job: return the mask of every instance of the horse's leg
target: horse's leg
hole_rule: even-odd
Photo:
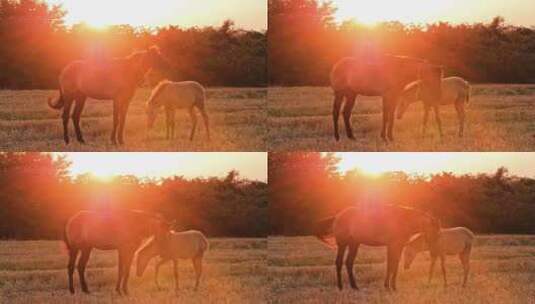
[[[86,96],[81,95],[77,97],[75,101],[75,105],[73,113],[73,123],[75,130],[78,142],[83,143],[81,144],[85,143],[85,142],[83,138],[80,126],[80,118],[85,104],[86,98]]]
[[[91,251],[91,248],[85,248],[81,250],[81,256],[78,265],[78,270],[81,287],[83,292],[88,293],[90,293],[89,292],[85,278],[85,272],[86,266],[88,262]]]
[[[202,255],[200,256],[198,256],[193,259],[193,264],[195,269],[196,275],[196,279],[195,290],[199,289],[198,288],[198,287],[202,273]]]
[[[126,117],[130,101],[129,97],[128,99],[124,99],[124,100],[121,107],[120,106],[119,118],[118,137],[118,141],[120,145],[124,144],[124,130],[126,119]]]
[[[431,255],[431,261],[429,273],[428,280],[428,284],[430,284],[432,279],[434,268],[436,260],[436,256],[435,255]]]
[[[117,130],[119,122],[119,113],[120,101],[117,99],[116,98],[113,102],[113,126],[111,135],[110,140],[113,145],[115,145],[117,144],[116,137]]]
[[[442,254],[440,254],[440,259],[442,271],[443,275],[444,283],[445,288],[447,285],[446,275],[445,264],[445,256]]]
[[[76,260],[79,252],[79,248],[71,248],[70,250],[69,248],[69,253],[68,272],[69,289],[72,295],[73,293],[74,295],[75,291],[73,281],[74,267],[75,269]]]
[[[424,105],[424,114],[423,123],[422,136],[425,136],[427,127],[428,120],[430,109],[430,107],[426,105]]]
[[[387,258],[386,273],[386,277],[384,283],[384,287],[388,290],[390,290],[390,281],[392,262],[391,255],[391,251],[392,251],[390,247],[387,247]]]
[[[338,288],[342,291],[343,286],[342,285],[342,280],[341,273],[343,262],[345,252],[347,245],[346,243],[338,242],[338,250],[335,265],[336,263],[336,271]]]
[[[343,112],[345,128],[346,128],[346,134],[349,139],[355,139],[355,138],[352,131],[351,122],[351,117],[352,111],[354,107],[356,99],[356,94],[352,92],[347,95],[346,96],[346,102],[344,106]]]
[[[123,265],[124,269],[123,270],[123,275],[122,290],[124,295],[128,295],[128,283],[131,266],[132,261],[135,253],[135,248],[129,250],[125,253],[125,257]]]
[[[118,251],[118,276],[116,286],[116,291],[120,296],[121,294],[121,284],[123,277],[123,269],[124,259],[125,259],[123,251],[120,248]]]
[[[465,116],[465,112],[464,105],[463,101],[459,102],[456,102],[455,105],[456,111],[458,116],[459,124],[459,131],[458,135],[459,137],[463,137],[464,132]]]
[[[344,96],[344,94],[340,92],[335,92],[335,97],[333,105],[333,109],[332,116],[333,114],[334,134],[335,138],[338,142],[339,138],[339,130],[338,123],[341,106],[343,102]]]
[[[383,141],[387,142],[386,132],[387,128],[388,120],[388,113],[387,109],[388,107],[387,102],[388,104],[388,98],[385,96],[383,96],[382,99],[382,104],[383,102],[382,108],[382,112],[383,120],[382,124],[381,137],[383,140]]]
[[[193,107],[192,106],[189,110],[190,117],[192,122],[192,127],[190,135],[190,141],[192,141],[193,140],[196,129],[197,123],[197,117],[195,112],[195,108]]]
[[[441,138],[443,137],[442,127],[440,115],[439,108],[439,106],[433,106],[433,109],[435,114],[435,118],[437,125],[439,133]]]
[[[170,129],[171,123],[171,112],[169,107],[166,107],[165,111],[166,113],[166,139],[168,140],[170,139],[171,127]]]
[[[159,270],[160,266],[166,262],[168,260],[164,259],[161,259],[155,266],[155,283],[157,287],[158,290],[162,289],[161,288],[158,282],[158,278]]]
[[[396,291],[396,285],[397,275],[399,267],[399,263],[403,247],[402,245],[397,245],[392,247],[391,253],[392,251],[391,263],[392,261],[391,271],[391,286],[394,291]]]
[[[358,290],[358,287],[355,280],[353,270],[354,262],[358,252],[359,244],[357,243],[350,243],[349,246],[348,254],[346,260],[346,269],[348,273],[350,284],[352,288]]]
[[[175,139],[175,110],[174,107],[171,111],[170,115],[171,123],[170,121],[171,127],[171,139]]]
[[[73,100],[71,97],[66,97],[65,95],[64,100],[64,104],[62,116],[64,138],[64,140],[67,145],[70,141],[68,131],[68,126],[71,109],[72,104]]]
[[[395,112],[397,100],[394,96],[389,98],[388,107],[388,132],[387,136],[390,141],[394,141],[393,132],[395,120]]]
[[[173,265],[173,271],[175,282],[175,292],[178,292],[179,288],[179,284],[178,269],[177,261],[176,259],[172,259]]]

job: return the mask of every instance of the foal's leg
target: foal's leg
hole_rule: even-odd
[[[383,120],[382,125],[381,138],[386,142],[387,140],[386,133],[388,121],[388,111],[387,111],[389,99],[385,96],[383,96],[382,101],[383,102],[382,109]]]
[[[159,290],[161,289],[159,284],[158,282],[158,278],[159,270],[160,266],[166,262],[168,260],[166,259],[161,259],[155,266],[155,283],[157,287],[158,291]]]
[[[72,248],[70,249],[69,250],[69,254],[68,271],[68,275],[69,289],[71,293],[72,294],[76,293],[75,292],[73,281],[73,277],[76,260],[79,252],[79,248]]]
[[[428,280],[428,284],[430,284],[432,279],[434,268],[436,260],[436,256],[432,255],[431,256],[431,261],[429,273]]]
[[[462,286],[465,287],[466,285],[470,269],[469,261],[470,257],[470,253],[469,249],[467,252],[466,250],[459,255],[463,266],[464,274],[463,282]]]
[[[390,141],[394,141],[393,132],[395,120],[395,111],[397,103],[397,99],[394,97],[389,97],[388,106],[388,132],[387,136]]]
[[[178,276],[177,261],[176,259],[173,259],[173,271],[175,282],[175,291],[178,292],[179,288],[179,284],[178,280],[179,280]]]
[[[347,95],[346,96],[346,102],[344,106],[343,112],[345,128],[346,128],[346,134],[349,139],[355,139],[355,138],[352,131],[351,122],[351,117],[352,111],[354,107],[356,99],[356,94],[355,94],[351,92]]]
[[[196,279],[195,290],[199,289],[198,288],[198,287],[202,273],[202,255],[200,256],[198,256],[193,259],[193,264],[195,269],[196,275]]]
[[[64,104],[62,116],[64,138],[64,140],[67,145],[70,141],[68,131],[68,126],[71,109],[72,104],[73,100],[71,97],[68,97],[64,96]]]
[[[446,274],[445,265],[445,257],[442,253],[440,256],[440,259],[441,265],[443,276],[444,282],[444,286],[447,286]]]
[[[72,119],[73,117],[73,123],[78,142],[83,143],[81,144],[85,143],[85,142],[83,138],[80,126],[80,118],[85,104],[86,98],[86,96],[81,95],[76,98],[75,103],[75,107],[74,109]]]
[[[336,263],[336,271],[338,288],[341,290],[343,289],[342,282],[341,271],[343,263],[344,256],[347,245],[348,244],[342,243],[338,243],[338,250],[335,265]]]
[[[335,138],[338,142],[339,138],[339,129],[338,125],[339,115],[344,96],[344,94],[340,92],[335,92],[335,97],[333,105],[333,109],[332,116],[333,114],[334,134]]]
[[[192,141],[193,140],[196,129],[197,123],[197,118],[194,106],[189,109],[189,113],[192,123],[192,127],[190,135],[190,141]]]
[[[83,248],[81,252],[81,256],[78,265],[78,272],[79,274],[81,287],[83,292],[88,293],[90,293],[89,292],[85,278],[85,269],[90,256],[91,248]]]
[[[434,106],[433,109],[435,114],[435,118],[439,132],[441,138],[443,137],[442,126],[440,116],[439,110],[439,106]]]
[[[352,288],[358,290],[358,287],[355,280],[353,270],[354,262],[358,252],[359,243],[350,243],[349,248],[348,255],[346,259],[346,269],[349,277],[350,285]]]
[[[459,124],[459,128],[458,135],[459,137],[463,137],[464,132],[465,116],[465,112],[464,105],[463,101],[459,102],[457,101],[455,104],[456,111],[458,116]]]

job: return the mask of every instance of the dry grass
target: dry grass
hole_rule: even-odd
[[[427,285],[427,273],[429,265],[428,255],[418,255],[410,271],[399,270],[397,292],[388,292],[382,287],[385,273],[385,248],[360,247],[355,266],[355,274],[360,290],[355,292],[349,288],[345,268],[343,273],[344,283],[344,290],[339,292],[336,287],[334,263],[335,253],[311,237],[273,237],[268,239],[268,263],[272,303],[430,303],[535,303],[535,291],[533,284],[535,277],[535,236],[517,236],[496,235],[492,236],[478,236],[476,246],[473,250],[471,263],[472,271],[466,288],[460,287],[462,276],[462,268],[457,257],[448,257],[447,264],[449,286],[443,288],[439,265],[435,270],[434,281]]]
[[[385,144],[380,137],[380,131],[382,120],[380,98],[370,97],[359,97],[352,116],[353,129],[357,139],[353,141],[346,138],[342,118],[340,122],[342,141],[336,142],[333,137],[331,114],[332,110],[333,96],[330,88],[301,87],[291,88],[270,88],[268,94],[268,123],[269,127],[268,142],[271,151],[303,150],[308,151],[534,151],[535,144],[535,86],[513,85],[475,85],[472,90],[473,96],[467,111],[467,123],[464,138],[457,138],[457,117],[453,106],[444,106],[441,111],[445,138],[440,140],[432,114],[430,118],[427,135],[422,139],[421,130],[423,111],[421,104],[416,104],[409,108],[403,120],[397,120],[394,131],[395,143]]]
[[[175,295],[171,263],[162,267],[159,279],[163,290],[158,291],[153,281],[153,267],[155,260],[152,261],[143,277],[139,278],[135,276],[135,269],[133,265],[130,283],[130,296],[118,296],[114,290],[116,279],[116,252],[108,251],[93,251],[86,274],[91,294],[87,295],[80,292],[77,274],[74,279],[77,292],[74,296],[68,292],[66,266],[67,258],[60,241],[0,241],[0,303],[9,303],[129,303],[257,303],[264,302],[268,291],[266,272],[266,255],[267,243],[266,239],[211,239],[210,249],[205,256],[203,277],[198,291],[194,292],[194,272],[190,261],[180,261],[179,273],[181,291]]]
[[[266,103],[267,90],[263,88],[217,88],[208,89],[206,107],[211,120],[212,140],[207,142],[200,114],[198,130],[195,141],[188,141],[191,124],[187,111],[178,111],[176,119],[176,140],[165,140],[165,121],[163,112],[159,117],[149,140],[145,139],[146,121],[144,105],[150,93],[150,89],[138,89],[129,109],[125,131],[125,145],[120,147],[112,146],[109,140],[112,124],[112,101],[88,100],[82,116],[81,126],[87,144],[81,145],[74,140],[74,129],[70,123],[70,135],[74,143],[64,145],[60,112],[49,108],[46,103],[48,96],[57,96],[57,91],[0,91],[0,151],[180,151],[266,151],[266,130],[267,126]]]

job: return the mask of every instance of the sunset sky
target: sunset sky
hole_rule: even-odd
[[[184,27],[199,26],[220,25],[225,19],[231,19],[235,21],[237,27],[248,29],[262,30],[267,28],[267,0],[188,0],[90,0],[46,0],[52,4],[62,4],[67,13],[65,18],[68,25],[84,22],[90,25],[99,27],[116,24],[129,24],[135,26],[147,26],[152,27],[172,24]]]
[[[104,178],[116,175],[134,175],[141,177],[157,178],[177,175],[189,178],[200,177],[225,176],[230,170],[235,169],[239,171],[241,177],[256,180],[267,181],[267,153],[225,153],[221,152],[205,153],[198,153],[64,153],[72,163],[71,170],[71,175],[77,175],[85,173],[91,173],[100,178]]]
[[[406,0],[402,1],[394,0],[332,0],[333,4],[339,8],[336,14],[336,19],[340,21],[354,18],[357,21],[369,24],[372,24],[378,21],[390,20],[396,20],[405,23],[431,23],[439,21],[447,21],[453,23],[462,23],[489,22],[494,17],[499,15],[504,17],[507,23],[516,25],[535,26],[535,19],[532,17],[535,10],[535,1],[531,0],[451,0]]]
[[[434,173],[439,173],[444,171],[456,174],[475,173],[491,173],[495,172],[497,168],[503,166],[509,169],[509,174],[522,176],[535,177],[535,153],[336,153],[336,155],[342,159],[338,168],[342,173],[355,168],[365,173],[372,174],[377,174],[394,171],[401,171],[411,174],[428,175]]]

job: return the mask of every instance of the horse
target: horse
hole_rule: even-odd
[[[166,123],[167,139],[174,138],[175,134],[175,125],[174,121],[175,115],[175,109],[179,109],[184,108],[188,109],[193,124],[189,140],[193,140],[197,123],[197,118],[195,112],[195,107],[199,110],[203,119],[207,135],[208,141],[210,138],[209,121],[205,109],[205,91],[202,85],[195,81],[173,82],[165,80],[159,83],[153,90],[146,106],[147,111],[147,128],[151,130],[157,115],[157,108],[164,106],[166,114]]]
[[[404,255],[404,269],[409,269],[417,253],[424,251],[430,251],[431,259],[431,263],[429,272],[428,283],[430,283],[432,278],[434,267],[437,257],[440,257],[441,265],[444,281],[444,286],[448,285],[447,284],[445,266],[445,255],[458,255],[464,270],[464,277],[462,285],[465,288],[470,268],[469,264],[471,251],[475,237],[474,233],[467,228],[463,227],[457,227],[453,228],[441,229],[433,247],[426,243],[424,236],[421,234],[416,234],[410,239],[405,248]]]
[[[441,93],[441,81],[444,69],[440,66],[431,64],[425,60],[400,56],[384,55],[377,59],[366,61],[360,58],[346,57],[337,62],[333,67],[330,74],[330,82],[334,95],[333,112],[334,136],[337,141],[340,139],[338,127],[338,122],[340,111],[345,98],[343,114],[347,137],[354,140],[351,124],[351,116],[357,95],[372,96],[382,96],[383,102],[383,119],[381,137],[386,142],[393,140],[394,115],[398,100],[405,86],[414,80],[422,80],[422,86],[421,95],[427,99],[440,99]]]
[[[72,118],[77,140],[81,143],[85,143],[80,126],[80,117],[88,97],[100,100],[113,100],[113,126],[110,139],[113,144],[124,144],[123,135],[128,107],[138,85],[142,82],[147,71],[152,68],[162,69],[168,64],[162,56],[158,48],[154,46],[146,50],[135,52],[126,57],[106,60],[79,60],[69,63],[61,72],[59,78],[59,97],[55,100],[48,98],[48,105],[52,108],[58,110],[63,109],[62,119],[64,140],[66,144],[70,143],[68,128],[69,119],[73,102],[74,106]]]
[[[465,116],[465,105],[468,105],[470,98],[470,84],[462,78],[458,77],[450,77],[442,79],[442,94],[441,99],[428,99],[422,100],[424,105],[423,134],[425,134],[430,108],[433,108],[438,129],[441,137],[443,136],[442,127],[439,112],[439,106],[453,104],[455,107],[457,113],[459,124],[458,136],[462,137],[464,132]],[[398,109],[397,118],[401,119],[410,104],[417,102],[421,99],[419,95],[420,91],[421,81],[416,81],[407,85],[403,91],[400,101],[400,106]]]
[[[158,289],[160,289],[158,282],[158,275],[160,266],[166,262],[172,260],[174,268],[175,288],[177,292],[179,288],[178,280],[177,263],[177,259],[191,259],[195,270],[196,276],[195,290],[197,290],[202,272],[202,262],[204,254],[208,249],[209,245],[208,240],[200,231],[190,230],[181,232],[170,231],[161,239],[153,238],[138,252],[137,265],[137,276],[142,276],[150,260],[158,254],[162,259],[155,265],[155,282]]]
[[[128,294],[128,283],[130,268],[135,252],[139,247],[144,239],[153,235],[162,235],[169,230],[169,225],[161,215],[132,210],[88,211],[84,210],[77,213],[68,220],[64,229],[64,241],[69,253],[68,270],[69,290],[74,295],[73,276],[75,265],[79,252],[82,252],[77,266],[82,292],[89,293],[85,277],[85,269],[93,248],[104,250],[118,250],[118,278],[115,292]]]
[[[351,287],[356,290],[358,289],[353,272],[353,265],[360,245],[377,246],[387,246],[387,272],[384,284],[384,288],[396,290],[396,280],[399,263],[403,247],[412,235],[418,232],[423,232],[430,242],[435,239],[440,227],[439,221],[433,217],[423,212],[414,209],[392,205],[385,205],[379,204],[377,205],[350,207],[340,212],[335,216],[317,222],[314,228],[316,237],[333,249],[337,247],[337,254],[335,263],[338,289],[342,290],[342,282],[341,273],[346,248],[348,252],[345,264]],[[335,244],[331,241],[334,236]]]

